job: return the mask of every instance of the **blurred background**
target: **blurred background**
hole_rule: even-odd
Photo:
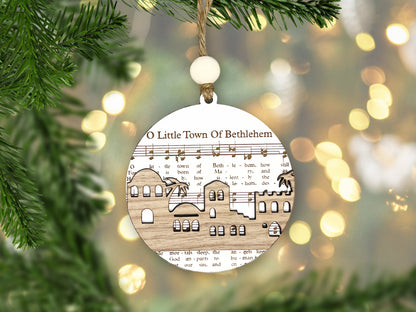
[[[210,26],[207,30],[207,52],[221,64],[221,75],[215,86],[219,103],[238,107],[258,117],[275,132],[288,151],[296,177],[296,191],[295,206],[288,225],[280,238],[270,250],[253,262],[238,269],[220,274],[193,273],[177,268],[157,256],[137,235],[127,214],[125,184],[127,168],[132,152],[146,130],[163,117],[176,110],[199,102],[199,87],[189,78],[190,63],[198,56],[196,25],[179,21],[152,10],[152,1],[140,0],[153,14],[124,7],[123,11],[129,16],[131,34],[145,51],[144,62],[130,64],[133,81],[127,84],[115,85],[98,68],[90,67],[84,74],[83,82],[75,89],[92,110],[82,121],[81,128],[95,140],[90,146],[90,156],[107,180],[108,212],[101,220],[94,236],[105,256],[112,273],[133,309],[147,309],[152,311],[193,310],[212,304],[212,300],[233,291],[233,299],[220,303],[234,308],[260,293],[268,293],[270,282],[285,284],[282,274],[289,273],[290,279],[300,278],[312,270],[321,272],[329,268],[339,269],[347,275],[357,273],[364,282],[380,276],[405,273],[416,264],[415,223],[416,157],[416,2],[397,0],[343,0],[340,18],[325,29],[310,25],[289,26],[288,30],[275,30],[260,16],[261,26],[254,31],[237,30],[225,23],[220,31]]]

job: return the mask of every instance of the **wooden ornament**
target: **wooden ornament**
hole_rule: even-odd
[[[262,122],[248,113],[236,108],[219,104],[198,104],[181,109],[165,117],[148,130],[137,146],[130,161],[127,177],[127,206],[132,222],[143,241],[163,258],[176,266],[193,271],[208,272],[218,272],[232,269],[250,262],[269,248],[280,236],[287,223],[293,208],[295,185],[294,174],[286,152],[276,135]]]

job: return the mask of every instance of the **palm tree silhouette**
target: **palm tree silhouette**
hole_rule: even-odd
[[[279,188],[281,185],[285,185],[288,189],[287,193],[294,191],[295,187],[294,171],[292,169],[291,171],[284,173],[280,174],[277,179],[279,182]]]
[[[181,182],[175,178],[169,177],[165,179],[170,182],[170,184],[166,184],[166,188],[169,189],[169,190],[166,196],[167,196],[168,200],[170,200],[170,199],[177,188],[179,188],[178,195],[179,197],[182,193],[182,197],[184,197],[187,195],[187,191],[189,187],[189,186],[187,183],[183,182]]]

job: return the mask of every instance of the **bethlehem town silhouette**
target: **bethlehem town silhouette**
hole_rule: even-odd
[[[204,206],[202,211],[194,204],[185,202],[177,205],[170,212],[169,203],[172,196],[182,196],[186,201],[187,184],[174,178],[167,178],[164,182],[156,171],[147,168],[136,172],[131,181],[127,183],[127,192],[128,210],[134,226],[148,246],[155,251],[192,250],[231,250],[268,249],[277,239],[286,225],[289,218],[294,198],[295,183],[293,170],[282,174],[278,177],[279,185],[286,184],[288,192],[254,192],[254,201],[255,213],[254,217],[250,218],[230,208],[230,187],[226,183],[216,180],[205,185],[203,194]]]

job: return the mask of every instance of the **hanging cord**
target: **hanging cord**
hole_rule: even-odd
[[[199,56],[207,56],[206,43],[206,26],[207,16],[212,4],[213,0],[197,0],[197,22],[198,34],[199,52]],[[206,102],[207,103],[211,103],[213,100],[214,87],[213,83],[206,83],[200,85],[200,92],[203,96]]]

